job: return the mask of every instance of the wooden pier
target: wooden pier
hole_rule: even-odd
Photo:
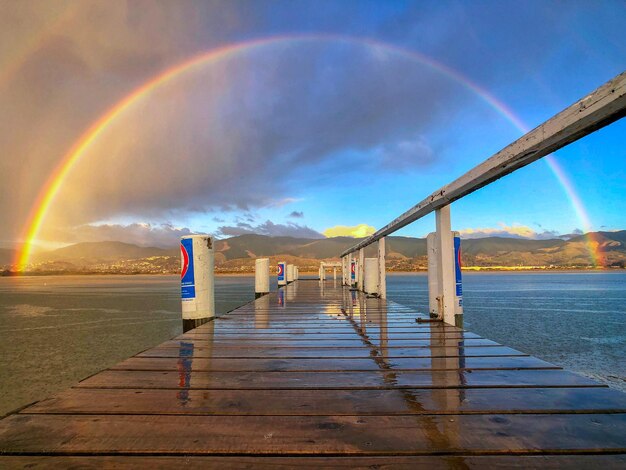
[[[182,335],[143,352],[85,380],[60,395],[38,402],[0,421],[0,468],[27,467],[159,468],[184,467],[196,468],[321,467],[413,468],[422,465],[432,468],[563,468],[626,468],[626,394],[459,328],[438,322],[417,322],[427,318],[406,307],[342,287],[339,281],[300,280]]]

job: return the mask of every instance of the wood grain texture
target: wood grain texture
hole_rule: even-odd
[[[5,453],[106,453],[236,454],[295,455],[310,454],[385,455],[450,453],[485,453],[625,452],[626,414],[491,415],[348,416],[201,416],[111,415],[103,416],[20,414],[11,416],[0,422],[0,446]]]
[[[202,414],[225,415],[281,415],[304,416],[333,415],[457,414],[584,413],[626,413],[626,395],[607,388],[517,388],[455,389],[311,390],[282,390],[277,400],[275,390],[169,390],[147,389],[89,389],[73,388],[57,396],[42,401],[28,408],[24,413],[73,414]]]
[[[344,469],[413,470],[417,468],[426,468],[434,470],[491,469],[555,470],[565,469],[588,470],[623,470],[626,466],[626,455],[522,455],[510,456],[498,455],[482,456],[460,455],[435,456],[333,457],[270,457],[256,456],[252,457],[240,456],[162,456],[158,457],[134,456],[48,456],[44,457],[32,456],[0,456],[0,468],[59,469],[87,469],[122,470],[144,468],[159,470],[169,470],[173,468],[196,469],[291,469],[295,467],[309,469]]]

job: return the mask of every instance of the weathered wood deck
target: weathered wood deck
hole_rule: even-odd
[[[388,467],[474,468],[495,467],[554,468],[626,468],[626,395],[543,361],[455,327],[434,323],[416,323],[417,312],[388,300],[368,299],[328,280],[321,289],[319,282],[301,280],[202,326],[88,378],[66,392],[23,409],[0,422],[0,466],[125,468],[144,466],[152,468],[189,467]]]

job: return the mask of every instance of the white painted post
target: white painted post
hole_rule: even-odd
[[[429,309],[430,316],[433,318],[439,318],[439,312],[440,308],[439,305],[440,291],[438,281],[438,252],[436,240],[437,236],[435,232],[434,232],[428,234],[427,239],[428,274]]]
[[[299,268],[298,266],[294,266],[294,280],[299,280]]]
[[[362,291],[363,291],[364,283],[364,259],[365,261],[364,254],[364,250],[363,248],[359,250],[358,270],[357,279],[357,288]]]
[[[440,317],[446,323],[455,325],[454,308],[455,274],[453,236],[451,230],[450,205],[447,205],[435,211],[436,215],[436,230],[437,232],[436,243],[438,251],[438,282],[441,298],[440,303],[442,308],[440,312]]]
[[[213,238],[208,235],[192,235],[181,237],[181,291],[183,332],[186,332],[208,321],[215,316],[214,285],[214,261]]]
[[[269,284],[269,264],[270,262],[269,258],[255,259],[255,298],[258,298],[270,292]]]
[[[337,267],[333,267],[333,280],[336,281],[337,277]]]
[[[378,268],[378,258],[365,258],[364,263],[364,267],[363,272],[364,276],[363,289],[365,293],[372,294],[378,294],[378,277],[379,273]]]
[[[284,261],[282,261],[277,263],[277,275],[278,287],[283,286],[287,284],[287,263]]]
[[[287,264],[287,282],[288,284],[294,281],[294,266],[291,264]]]
[[[378,259],[377,257],[378,265],[378,285],[377,290],[379,297],[385,299],[386,297],[386,266],[385,262],[386,254],[385,237],[382,237],[378,242]]]

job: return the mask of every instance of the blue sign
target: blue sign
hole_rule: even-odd
[[[277,271],[278,281],[284,281],[285,279],[285,263],[278,263],[278,269]]]
[[[461,259],[461,241],[460,237],[454,237],[455,268],[456,293],[456,297],[462,297],[462,282]]]
[[[194,300],[196,296],[195,291],[194,265],[193,258],[193,239],[189,238],[181,239],[181,255],[182,259],[181,272],[181,296],[182,300]]]

